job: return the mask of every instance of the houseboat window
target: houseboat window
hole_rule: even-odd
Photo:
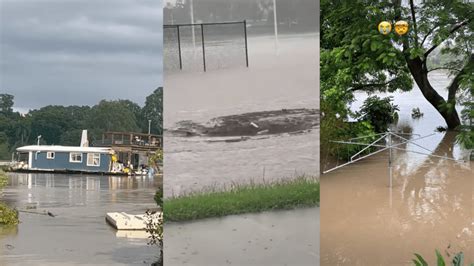
[[[75,163],[82,163],[82,153],[70,153],[70,162]]]
[[[100,154],[98,153],[88,153],[87,156],[87,165],[90,166],[100,166]]]
[[[55,157],[55,152],[47,152],[47,159],[54,159]]]

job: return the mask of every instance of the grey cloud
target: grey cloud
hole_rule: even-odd
[[[0,0],[0,90],[15,95],[17,108],[36,108],[49,104],[95,104],[101,99],[129,99],[141,104],[146,96],[158,86],[162,86],[162,0]]]

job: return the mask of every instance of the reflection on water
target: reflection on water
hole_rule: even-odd
[[[388,153],[381,153],[336,171],[321,176],[321,247],[321,265],[412,265],[413,252],[420,253],[427,259],[430,265],[435,263],[435,249],[439,249],[443,254],[449,245],[450,252],[463,251],[467,262],[474,262],[473,207],[474,176],[471,161],[461,162],[399,150],[394,152],[393,171],[393,188],[388,187]],[[395,102],[400,108],[400,118],[399,127],[407,128],[413,133],[422,136],[433,134],[437,126],[445,126],[443,119],[415,88],[411,93],[395,94]],[[434,133],[436,134],[414,142],[430,150],[428,151],[414,144],[405,144],[403,149],[458,159],[467,159],[468,153],[455,143],[455,133]],[[409,116],[413,107],[419,107],[425,115],[420,119],[414,120]],[[438,76],[440,88],[448,83]],[[359,95],[355,107],[363,101],[364,95]]]
[[[234,68],[198,73],[181,72],[167,74],[164,85],[167,89],[164,99],[165,109],[164,125],[166,129],[174,128],[179,121],[188,120],[198,123],[205,123],[216,117],[263,111],[303,108],[319,109],[318,34],[281,36],[278,56],[275,55],[274,38],[267,36],[249,37],[249,53],[250,67]],[[255,138],[246,141],[230,143],[222,142],[209,142],[207,138],[187,138],[172,136],[165,136],[164,153],[166,178],[164,191],[166,196],[193,190],[199,190],[205,187],[229,185],[234,182],[242,183],[251,179],[260,182],[264,179],[268,180],[294,177],[295,173],[314,175],[319,174],[319,133],[315,130],[309,133],[298,135],[278,135],[263,139]]]
[[[120,211],[135,213],[143,213],[146,209],[155,207],[153,196],[160,182],[158,178],[146,177],[100,176],[86,175],[38,174],[27,174],[9,173],[9,184],[4,190],[2,200],[22,211],[20,215],[21,222],[14,231],[0,230],[0,237],[2,246],[9,247],[4,249],[0,264],[17,265],[50,265],[54,264],[61,265],[87,264],[96,265],[121,265],[140,264],[156,260],[157,248],[147,246],[147,240],[140,236],[136,237],[132,234],[120,234],[105,222],[105,213]],[[45,211],[52,213],[55,217],[44,215]]]

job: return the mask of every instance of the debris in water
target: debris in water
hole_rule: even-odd
[[[303,109],[284,109],[280,110],[255,112],[233,115],[218,117],[212,119],[208,122],[203,124],[198,123],[188,120],[178,122],[174,128],[169,130],[172,134],[186,136],[184,137],[195,136],[228,137],[235,136],[251,136],[267,134],[279,134],[297,132],[302,132],[306,130],[310,130],[319,126],[319,110],[315,109]]]

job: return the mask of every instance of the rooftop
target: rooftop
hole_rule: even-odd
[[[73,152],[94,153],[113,153],[113,150],[109,148],[101,147],[90,147],[70,146],[48,145],[28,145],[30,146],[25,146],[17,148],[17,151],[22,152],[36,151],[45,152]]]

